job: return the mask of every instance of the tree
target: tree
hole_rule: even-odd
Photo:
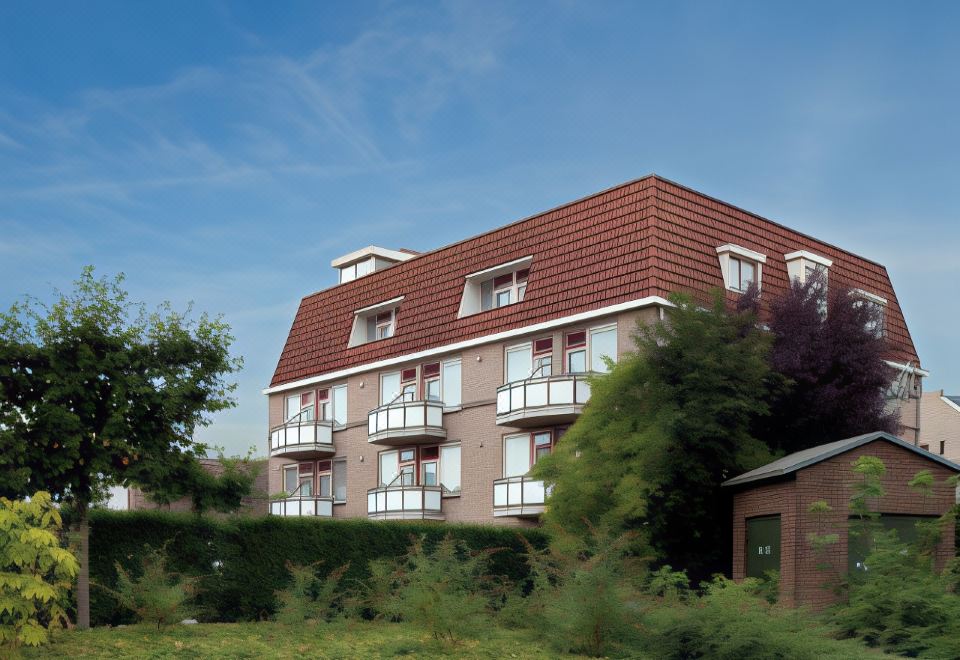
[[[205,447],[192,439],[196,427],[209,424],[208,414],[231,407],[234,386],[223,379],[241,366],[241,359],[230,357],[231,334],[223,319],[175,312],[168,303],[149,314],[143,305],[131,302],[122,287],[123,277],[96,279],[93,268],[85,268],[71,293],[56,292],[51,305],[28,297],[0,317],[0,495],[15,496],[42,489],[75,506],[80,537],[80,570],[77,587],[78,627],[89,626],[89,557],[87,511],[97,495],[111,485],[132,483],[149,488],[190,465]]]
[[[262,467],[252,459],[252,451],[245,457],[225,457],[219,449],[218,459],[221,470],[215,475],[196,460],[181,460],[168,466],[161,480],[155,479],[144,488],[145,495],[153,502],[160,505],[168,505],[185,497],[190,497],[193,511],[198,514],[214,511],[222,513],[234,512],[241,508],[244,498],[254,495],[266,497],[266,493],[254,494],[254,485]]]
[[[803,284],[795,281],[785,293],[774,298],[770,305],[769,329],[774,337],[770,357],[771,368],[785,380],[788,385],[771,401],[771,414],[757,420],[755,433],[775,449],[789,453],[827,442],[875,431],[899,432],[899,413],[888,408],[884,393],[893,379],[892,369],[883,361],[887,349],[882,330],[882,315],[876,306],[867,304],[844,286],[831,285],[828,290],[823,273],[816,273]]]
[[[624,356],[606,375],[593,378],[591,401],[576,424],[567,432],[554,454],[537,463],[533,474],[554,486],[546,516],[548,523],[587,535],[587,526],[644,530],[657,556],[688,571],[694,580],[724,569],[723,557],[729,552],[727,499],[719,491],[722,481],[770,460],[766,446],[749,433],[752,421],[768,412],[766,397],[770,375],[767,359],[770,335],[760,330],[751,305],[730,312],[718,292],[710,309],[702,309],[687,297],[674,295],[665,320],[649,326],[638,326],[635,353]]]

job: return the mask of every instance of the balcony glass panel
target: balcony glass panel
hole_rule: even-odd
[[[550,383],[550,405],[570,405],[574,403],[574,382],[570,379],[552,380]]]
[[[538,406],[545,406],[548,402],[548,390],[549,384],[544,380],[539,382],[532,382],[527,385],[525,390],[526,394],[526,405],[533,407]]]

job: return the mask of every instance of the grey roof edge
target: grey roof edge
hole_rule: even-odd
[[[721,487],[728,487],[772,479],[788,475],[810,466],[877,440],[885,440],[917,454],[924,458],[941,464],[951,470],[960,473],[960,466],[943,457],[920,448],[886,432],[873,432],[822,445],[823,451],[813,453],[810,457],[790,464],[786,459],[818,448],[816,447],[782,457],[770,463],[723,482]],[[772,468],[773,464],[787,462],[785,466],[778,468]]]

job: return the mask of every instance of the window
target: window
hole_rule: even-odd
[[[314,492],[314,472],[312,463],[299,463],[298,474],[299,482],[298,487],[299,489],[298,496],[307,498],[312,497]]]
[[[729,262],[730,273],[729,271],[730,287],[738,291],[745,291],[756,281],[756,263],[737,257],[730,257]]]
[[[332,419],[337,426],[345,426],[347,422],[347,384],[332,386],[333,404]]]
[[[421,400],[441,402],[446,406],[459,406],[461,402],[461,363],[459,358],[440,362],[428,363],[420,366],[380,375],[380,405],[386,405],[396,400],[410,401]]]
[[[391,337],[393,336],[394,332],[395,310],[388,311],[366,317],[367,333],[366,341],[370,342]]]
[[[587,359],[586,342],[586,332],[582,331],[567,333],[565,336],[565,365],[566,373],[573,374],[586,372]]]
[[[314,404],[313,402],[314,392],[310,391],[286,397],[286,421],[292,423],[311,421],[314,417]]]
[[[806,284],[814,273],[823,273],[823,293],[826,294],[826,282],[829,269],[832,265],[834,261],[803,250],[787,254],[786,253],[785,258],[787,265],[788,275],[791,280],[799,281],[802,284]]]
[[[939,454],[944,456],[945,452],[945,441],[940,440],[939,446]]]
[[[859,299],[855,303],[856,306],[866,308],[868,317],[865,322],[865,329],[876,337],[883,337],[885,333],[885,310],[887,303],[886,299],[862,290],[857,289],[851,291],[851,295],[855,296]]]
[[[465,277],[465,285],[458,318],[501,307],[522,302],[525,298],[529,276],[529,269],[533,257],[525,257],[507,263],[470,274]]]
[[[297,490],[299,483],[298,465],[296,464],[295,464],[284,467],[283,473],[284,476],[283,481],[284,485],[283,488],[284,492],[289,496],[294,494]]]
[[[354,347],[367,343],[386,339],[395,336],[399,303],[403,300],[403,296],[359,310],[354,313],[354,323],[348,343],[348,347]]]
[[[347,465],[346,460],[333,460],[333,484],[334,488],[333,493],[335,502],[345,502],[347,494]]]
[[[380,454],[380,486],[399,485],[442,486],[444,495],[459,495],[461,484],[460,444],[403,449],[387,451]]]
[[[504,442],[503,477],[509,477],[522,476],[527,474],[535,463],[541,458],[551,453],[554,445],[552,432],[548,431],[537,432],[506,436]]]
[[[459,494],[461,489],[461,449],[460,445],[445,445],[440,447],[440,483],[444,490],[444,494]]]
[[[528,343],[520,345],[506,348],[506,371],[505,375],[507,383],[521,381],[529,377],[532,370],[532,345]]]
[[[319,497],[330,497],[332,494],[332,461],[319,461],[317,464],[317,493]]]
[[[442,379],[441,383],[442,391],[442,400],[445,406],[452,407],[461,405],[462,378],[461,377],[461,363],[460,359],[455,359],[442,362]]]
[[[339,268],[340,274],[340,283],[345,283],[366,275],[374,271],[374,258],[368,258],[361,261]]]
[[[606,373],[608,369],[606,362],[604,358],[609,358],[615,362],[617,358],[617,330],[615,325],[598,328],[594,328],[590,330],[590,343],[589,347],[591,356],[591,371],[598,373]]]
[[[552,354],[553,338],[545,338],[543,339],[535,340],[533,344],[533,371],[532,375],[535,377],[548,377],[552,375]]]
[[[422,370],[424,383],[423,387],[424,399],[428,401],[442,401],[440,372],[441,374],[441,363],[424,364]]]
[[[742,293],[754,282],[759,288],[761,284],[762,268],[766,261],[766,256],[755,251],[739,246],[731,244],[727,244],[716,248],[718,255],[725,288],[731,291]]]

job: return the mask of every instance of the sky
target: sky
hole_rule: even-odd
[[[960,121],[960,3],[564,2],[106,2],[62,3],[9,0],[0,4],[0,308],[29,293],[42,298],[68,286],[89,263],[103,276],[123,272],[133,299],[223,314],[234,330],[234,352],[244,358],[235,409],[217,414],[197,438],[237,454],[265,451],[267,387],[301,297],[336,283],[329,260],[370,244],[423,252],[653,172],[886,265],[924,366],[932,372],[924,387],[960,394],[960,354],[955,350],[960,276]]]

